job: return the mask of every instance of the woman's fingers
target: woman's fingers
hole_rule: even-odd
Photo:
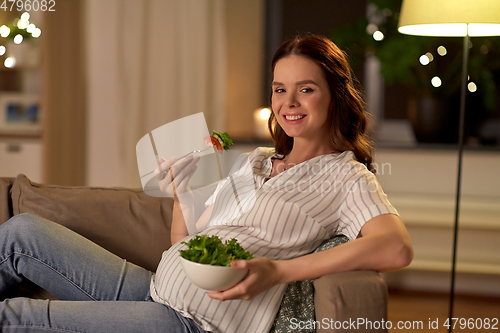
[[[212,292],[208,293],[209,297],[223,301],[234,299],[239,299],[248,300],[279,283],[280,279],[275,262],[266,258],[257,258],[259,259],[245,260],[238,260],[231,262],[231,267],[238,269],[243,269],[248,268],[249,272],[245,278],[235,286],[225,291],[219,292]]]
[[[174,184],[178,192],[185,192],[187,188],[189,181],[197,169],[197,165],[192,165],[194,166],[191,166],[185,176],[178,182],[176,177],[174,180]]]
[[[172,184],[176,190],[180,190],[185,191],[189,180],[197,169],[196,163],[201,159],[197,156],[191,155],[172,164],[172,158],[160,164],[159,168],[155,169],[155,179],[158,184],[161,191],[165,193],[169,193],[174,196]]]
[[[185,178],[190,171],[191,171],[192,167],[196,165],[200,158],[199,156],[193,156],[191,155],[185,158],[184,158],[177,163],[176,163],[170,168],[171,172],[171,175],[176,181],[176,183]]]
[[[170,158],[167,160],[161,157],[158,158],[158,167],[154,170],[155,178],[158,182],[164,179],[169,169],[174,168],[174,171],[178,172],[178,170],[182,170],[182,168],[186,167],[186,163],[192,162],[196,157],[193,157],[193,155],[190,155],[178,161],[175,156]],[[198,158],[195,163],[199,160],[199,156]]]
[[[161,157],[158,158],[158,166],[154,171],[155,178],[156,182],[158,182],[164,179],[166,174],[165,170],[166,171],[176,163],[177,159],[173,156],[167,160]]]
[[[177,173],[176,173],[174,168],[171,169],[171,177],[178,192],[182,192],[186,191],[189,182],[191,178],[196,171],[197,167],[196,163],[197,163],[200,157],[195,157],[190,163],[186,165]]]

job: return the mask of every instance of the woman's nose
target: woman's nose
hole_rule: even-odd
[[[289,94],[288,95],[285,104],[288,107],[296,107],[300,105],[300,104],[297,99],[295,94],[293,93]]]

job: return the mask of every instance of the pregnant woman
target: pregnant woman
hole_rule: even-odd
[[[247,163],[251,166],[255,194],[251,207],[242,213],[234,203],[225,199],[233,192],[230,182],[223,180],[206,203],[206,209],[199,219],[205,228],[197,234],[216,235],[223,239],[236,238],[245,250],[253,254],[254,260],[232,261],[231,267],[250,270],[247,276],[235,286],[223,292],[206,293],[192,285],[183,273],[179,261],[180,240],[187,240],[194,235],[188,235],[180,200],[175,200],[172,230],[172,246],[164,255],[155,273],[126,262],[61,226],[31,215],[19,215],[0,226],[0,296],[23,278],[29,279],[56,295],[61,300],[51,301],[20,299],[5,299],[0,304],[0,324],[6,332],[36,332],[59,331],[84,332],[265,332],[270,330],[288,282],[312,279],[336,272],[362,270],[391,271],[407,266],[412,260],[412,246],[407,232],[395,208],[390,204],[371,170],[373,162],[369,142],[366,135],[367,116],[361,92],[356,87],[344,53],[331,40],[321,37],[310,35],[285,41],[273,57],[272,108],[270,126],[275,148],[258,148],[249,154]],[[179,193],[190,193],[186,183],[196,169],[197,156],[177,161],[173,158],[162,161],[156,173],[160,188],[167,190],[173,178],[166,176],[171,168]],[[339,234],[345,235],[351,241],[324,251],[312,253],[323,242]]]

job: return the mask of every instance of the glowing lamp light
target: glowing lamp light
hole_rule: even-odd
[[[431,82],[432,86],[436,88],[440,87],[442,83],[441,79],[437,76],[434,76],[431,80]]]
[[[30,23],[26,29],[28,33],[33,33],[35,31],[36,27],[36,25],[32,23]]]
[[[19,34],[15,36],[13,40],[15,44],[21,44],[23,40],[24,39],[22,35]]]
[[[422,55],[421,57],[420,55],[419,61],[421,64],[425,66],[425,65],[429,64],[430,61],[427,55]]]
[[[425,36],[433,36],[462,37],[468,34],[471,37],[476,37],[495,36],[500,35],[500,24],[474,23],[467,24],[463,23],[448,23],[446,24],[419,24],[402,26],[397,30],[401,33],[410,35]]]
[[[271,114],[271,110],[268,108],[264,108],[260,110],[259,115],[261,119],[268,120]]]
[[[15,66],[15,62],[16,64],[15,58],[11,57],[7,57],[9,58],[6,58],[4,62],[4,66],[8,68],[13,68]]]
[[[30,17],[30,14],[28,12],[24,12],[21,16],[22,17],[20,17],[22,21],[29,21]]]
[[[468,90],[471,92],[476,92],[477,90],[477,85],[473,82],[469,82],[467,88],[468,86]]]
[[[26,29],[28,27],[29,23],[29,21],[25,21],[21,19],[17,23],[17,27],[20,29]]]
[[[494,0],[480,0],[468,1],[446,0],[405,0],[402,4],[398,27],[399,32],[405,34],[423,36],[436,36],[463,37],[467,35],[471,37],[484,36],[493,36],[500,35],[500,1]]]
[[[374,40],[378,41],[382,41],[385,37],[383,33],[380,31],[378,30],[374,32],[372,36],[373,36]]]
[[[260,108],[254,111],[254,133],[257,138],[264,139],[268,139],[270,138],[270,134],[268,130],[268,120],[271,114],[271,110],[268,108]]]
[[[10,27],[9,29],[6,25],[2,25],[0,28],[0,36],[4,38],[7,38],[9,36],[10,32]]]
[[[6,52],[6,47],[2,45],[0,47],[0,56],[3,56]]]
[[[34,28],[36,29],[32,32],[32,36],[35,38],[36,38],[40,37],[41,33],[41,29],[39,28]]]
[[[438,54],[441,56],[445,56],[447,53],[447,49],[443,46],[439,46],[437,49]]]

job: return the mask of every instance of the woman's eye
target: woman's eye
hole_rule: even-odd
[[[310,88],[302,88],[300,91],[304,93],[308,93],[314,91]]]
[[[284,92],[284,89],[282,88],[277,88],[273,91],[276,93],[280,93]]]

